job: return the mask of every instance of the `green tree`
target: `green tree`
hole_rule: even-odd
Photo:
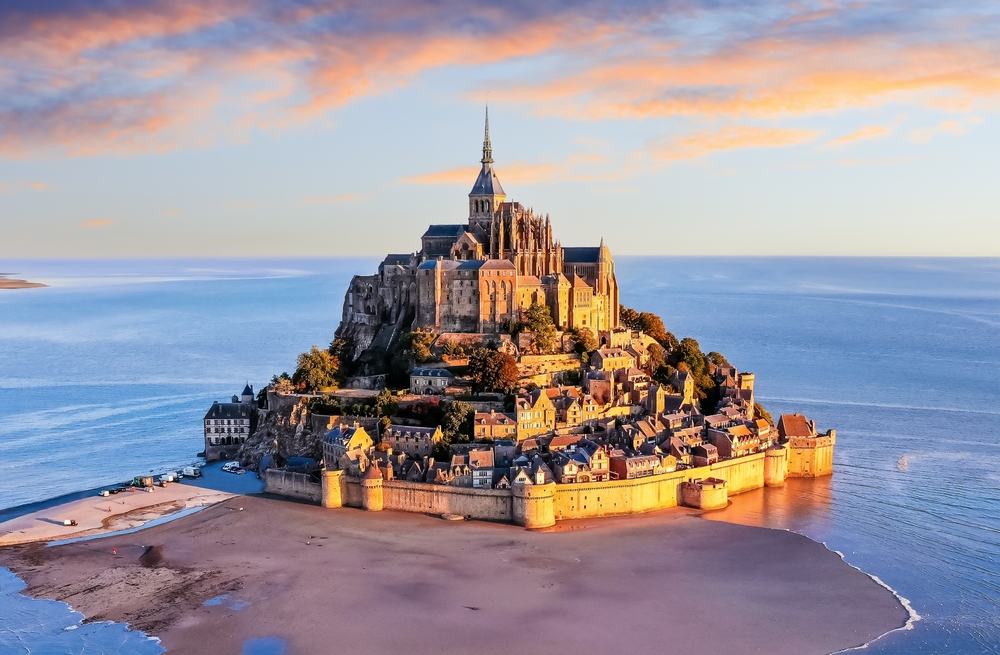
[[[297,389],[310,393],[323,388],[336,387],[338,383],[339,365],[339,360],[326,350],[322,350],[317,346],[313,346],[311,350],[298,356],[296,370],[292,376],[292,383]]]
[[[460,401],[453,401],[447,408],[442,419],[442,434],[452,443],[469,443],[472,439],[475,410],[471,404]]]
[[[274,390],[279,393],[292,393],[294,390],[291,378],[287,372],[284,372],[279,375],[273,376],[270,382],[271,385]]]
[[[636,310],[620,305],[620,320],[621,324],[630,329],[638,329],[638,324],[639,314]]]
[[[651,371],[656,371],[666,363],[667,352],[663,347],[658,344],[651,344],[647,347],[647,351],[650,357],[650,362],[649,367]]]
[[[485,390],[498,391],[508,393],[517,386],[519,374],[516,360],[509,354],[486,348],[477,348],[469,358],[469,375],[473,383],[473,390],[478,393]]]
[[[427,362],[434,358],[429,348],[436,338],[436,334],[425,332],[412,332],[408,334],[407,342],[408,340],[407,348],[413,361],[418,364]]]
[[[663,321],[658,315],[648,312],[641,312],[638,316],[636,322],[636,328],[655,339],[658,343],[666,339],[667,333]]]
[[[598,340],[591,329],[584,327],[573,328],[568,331],[574,342],[574,349],[583,356],[597,350],[599,346]]]
[[[452,357],[459,357],[465,355],[465,347],[460,343],[449,339],[443,348],[444,355],[445,354]]]
[[[706,355],[706,358],[712,363],[716,365],[721,365],[728,364],[728,362],[724,356],[720,353],[716,351],[712,351]]]
[[[553,322],[548,308],[544,305],[536,303],[532,303],[525,312],[525,318],[524,322],[527,329],[535,335],[535,345],[540,353],[551,353],[556,347],[557,330]]]
[[[389,389],[382,389],[379,393],[373,400],[373,407],[375,415],[384,417],[389,416],[394,416],[398,410],[398,403],[392,393]]]

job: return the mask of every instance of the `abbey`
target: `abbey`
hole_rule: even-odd
[[[554,237],[550,219],[517,202],[509,200],[494,169],[487,112],[481,169],[469,195],[469,215],[466,223],[431,225],[421,238],[421,251],[411,254],[389,254],[380,265],[376,275],[354,277],[345,300],[342,329],[352,325],[374,329],[389,323],[396,329],[426,329],[436,332],[500,333],[507,322],[535,303],[547,306],[558,329],[587,328],[597,332],[619,327],[619,291],[611,253],[602,241],[598,247],[564,247]]]

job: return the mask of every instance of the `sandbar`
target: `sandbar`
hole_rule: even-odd
[[[640,516],[560,523],[556,531],[528,531],[511,525],[447,520],[419,514],[323,508],[260,496],[237,496],[175,521],[129,534],[52,547],[36,543],[0,549],[0,562],[26,580],[30,596],[64,600],[93,620],[123,621],[161,639],[168,652],[238,655],[246,644],[272,644],[287,655],[319,653],[539,653],[718,653],[825,654],[865,643],[906,623],[908,614],[891,593],[820,544],[795,533],[701,519],[696,512],[672,510]]]
[[[0,273],[0,290],[5,289],[20,289],[46,287],[49,286],[43,283],[31,282],[26,280],[9,278],[7,274]]]
[[[0,523],[0,546],[32,542],[59,540],[108,533],[136,527],[148,522],[185,509],[210,505],[232,497],[230,493],[183,484],[171,484],[166,487],[154,487],[152,492],[141,491],[124,492],[106,497],[93,496],[46,508]],[[63,522],[70,519],[76,521],[77,526],[66,526]]]

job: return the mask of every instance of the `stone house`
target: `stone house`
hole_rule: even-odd
[[[491,449],[485,450],[474,450],[468,453],[468,465],[472,479],[471,486],[474,488],[491,489],[493,485],[494,459],[494,455]]]
[[[617,370],[622,369],[634,368],[636,365],[636,361],[634,357],[621,348],[601,348],[594,352],[591,358],[590,363],[595,369],[612,373]]]
[[[517,439],[517,422],[514,414],[501,413],[492,410],[488,412],[477,412],[474,417],[473,424],[473,433],[475,438],[498,439]]]
[[[539,389],[529,392],[521,392],[515,400],[515,411],[517,419],[517,438],[520,442],[530,437],[552,431],[555,427],[556,409],[546,393]]]
[[[241,397],[233,396],[231,403],[214,402],[203,418],[205,460],[209,462],[234,457],[239,448],[253,432],[256,427],[257,414],[252,386],[246,384]]]
[[[434,428],[392,424],[382,434],[382,443],[387,445],[394,450],[402,452],[412,458],[418,459],[432,455],[435,446],[443,437],[440,425]]]
[[[622,454],[610,457],[610,472],[619,480],[634,479],[662,473],[661,459],[654,455],[632,455]]]
[[[691,447],[691,465],[695,467],[707,466],[714,463],[718,462],[719,456],[717,448],[713,445],[709,443],[703,443],[699,445]]]
[[[325,434],[323,441],[324,462],[331,463],[338,462],[349,451],[360,450],[364,452],[369,452],[375,443],[363,427],[356,423],[351,426],[341,423]]]
[[[453,376],[447,369],[441,368],[414,368],[410,375],[410,392],[413,394],[423,395],[432,394],[440,395],[444,394],[447,388],[451,383]]]

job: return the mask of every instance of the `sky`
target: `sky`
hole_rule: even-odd
[[[416,251],[427,224],[464,223],[482,149],[484,108],[488,102],[495,168],[509,198],[550,215],[557,237],[568,247],[606,242],[616,255],[781,255],[1000,256],[1000,2],[974,0],[885,2],[686,0],[654,3],[401,1],[107,0],[5,0],[0,5],[0,257],[340,256]]]

